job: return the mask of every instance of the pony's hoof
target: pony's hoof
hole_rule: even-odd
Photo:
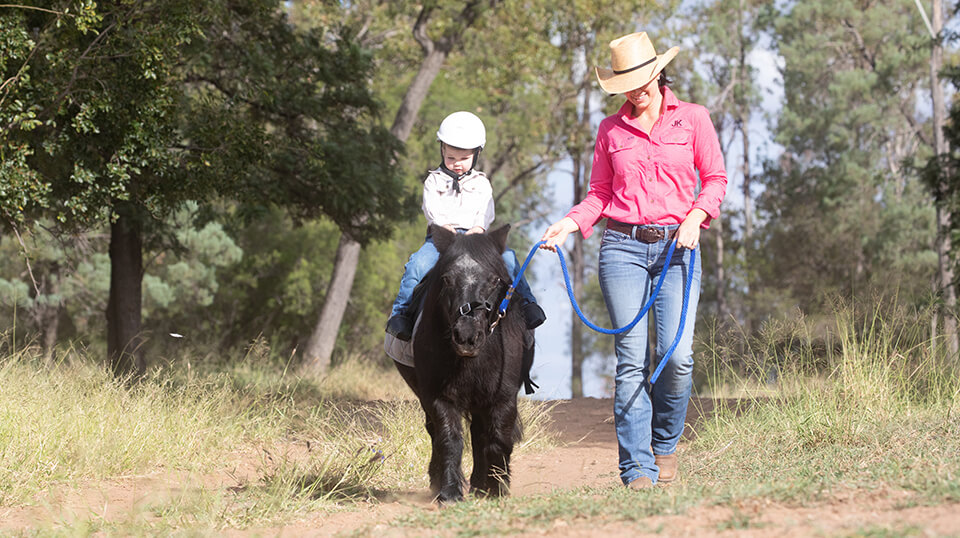
[[[454,493],[440,491],[435,498],[435,502],[442,508],[446,505],[462,501],[463,500],[463,496],[462,492],[458,491]]]

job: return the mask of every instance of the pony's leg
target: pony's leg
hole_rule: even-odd
[[[472,415],[471,424],[471,436],[473,459],[473,468],[470,480],[471,492],[477,495],[483,496],[489,493],[489,484],[487,478],[489,471],[489,463],[486,457],[486,451],[489,419],[483,414],[474,412]]]
[[[433,427],[432,444],[432,453],[430,467],[431,490],[436,494],[436,500],[441,503],[463,500],[463,487],[464,479],[461,467],[463,444],[462,422],[460,412],[449,402],[437,398],[432,402],[428,419],[432,422]]]
[[[487,466],[487,494],[494,496],[505,495],[509,493],[510,477],[510,460],[517,430],[518,413],[515,397],[493,408],[490,415],[490,422],[486,445],[483,450]]]

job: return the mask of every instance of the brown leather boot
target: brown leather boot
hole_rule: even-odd
[[[659,467],[660,471],[658,483],[668,484],[676,480],[678,473],[678,459],[676,453],[668,455],[655,455],[655,464]]]
[[[633,490],[648,489],[653,487],[652,481],[649,477],[645,476],[641,476],[625,485],[627,488]]]

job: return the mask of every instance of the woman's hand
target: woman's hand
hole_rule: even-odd
[[[473,234],[484,233],[485,231],[483,227],[478,226],[474,226],[466,231],[465,233],[468,234]]]
[[[579,227],[575,221],[569,217],[565,217],[548,227],[541,239],[545,244],[541,245],[540,248],[555,251],[557,245],[562,246],[569,234],[579,230]]]
[[[693,249],[698,247],[699,243],[701,229],[701,225],[708,216],[702,209],[696,208],[691,211],[680,225],[676,233],[677,246],[681,248]]]

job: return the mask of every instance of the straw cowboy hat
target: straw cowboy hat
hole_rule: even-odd
[[[658,55],[646,32],[638,32],[621,37],[610,42],[611,56],[611,69],[596,67],[597,78],[602,89],[611,94],[625,93],[644,86],[656,77],[669,62],[677,55],[679,48],[675,46],[662,55]]]

